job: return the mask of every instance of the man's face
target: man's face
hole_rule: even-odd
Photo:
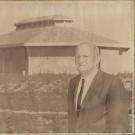
[[[75,56],[75,60],[77,68],[77,70],[81,73],[86,73],[90,71],[94,66],[94,58],[93,54],[95,53],[92,52],[92,48],[91,50],[89,46],[88,48],[88,45],[82,45],[78,47],[77,48]]]

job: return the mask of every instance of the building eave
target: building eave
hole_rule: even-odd
[[[129,50],[130,48],[128,44],[129,43],[94,43],[95,45],[102,49],[108,49],[119,50],[117,49]]]
[[[0,48],[9,48],[20,47],[24,47],[24,43],[17,43],[15,44],[0,44]]]

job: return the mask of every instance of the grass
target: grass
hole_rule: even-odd
[[[0,74],[0,110],[8,109],[10,110],[23,111],[25,110],[29,112],[67,112],[67,102],[68,86],[69,80],[75,75],[62,74],[58,75],[50,74],[40,74],[24,77],[12,74]],[[56,132],[67,132],[67,115],[56,115],[49,113],[51,114],[41,114],[37,113],[33,114],[22,113],[6,112],[0,112],[0,132],[17,133],[27,133]],[[131,97],[131,92],[130,94],[128,90],[128,93]]]
[[[0,76],[0,110],[8,109],[11,110],[21,111],[25,110],[31,112],[67,112],[67,95],[68,89],[67,91],[69,81],[73,76],[74,75],[60,74],[62,75],[42,74],[34,75],[25,77],[19,76],[13,74],[9,74],[5,75],[4,74]],[[44,114],[25,114],[21,113],[19,114],[11,112],[1,112],[0,115],[0,132],[6,132],[11,133],[16,132],[21,133],[28,132],[26,133],[35,132],[37,133],[42,132],[66,132],[67,130],[67,115],[63,116],[64,115]]]

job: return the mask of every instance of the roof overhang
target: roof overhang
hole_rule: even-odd
[[[50,46],[48,47],[53,46],[77,46],[81,44],[81,42],[69,42],[71,43],[63,42],[56,42],[58,43],[51,42],[47,42],[45,43],[26,43],[23,45],[27,47],[30,46],[28,47],[34,46],[32,47],[36,46],[34,47],[39,46]],[[117,50],[121,49],[126,51],[127,50],[131,48],[129,47],[128,46],[117,43],[91,43],[94,44],[98,47],[102,49],[108,49]]]
[[[7,44],[0,44],[0,48],[4,48],[19,47],[47,47],[47,46],[49,47],[54,46],[58,46],[56,47],[60,46],[60,47],[64,46],[73,47],[77,46],[81,44],[81,42],[69,42],[71,43],[63,42],[54,42],[56,43],[52,42],[47,42],[43,43],[17,43],[11,44],[13,43]],[[127,46],[122,44],[116,43],[92,43],[94,44],[99,48],[101,49],[118,50],[126,51],[130,49],[130,48],[127,44]]]
[[[10,48],[19,47],[23,47],[25,45],[22,43],[18,43],[14,44],[0,44],[0,48]]]
[[[94,43],[95,45],[101,49],[105,49],[109,50],[107,49],[114,50],[121,50],[126,51],[130,49],[129,45],[126,43]]]

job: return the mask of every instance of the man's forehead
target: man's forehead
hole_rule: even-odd
[[[76,50],[76,54],[80,53],[79,54],[81,53],[82,55],[82,53],[89,54],[93,52],[93,47],[87,44],[84,44],[77,46]]]
[[[77,48],[87,48],[87,49],[92,47],[88,44],[80,44],[82,45],[78,45]]]

